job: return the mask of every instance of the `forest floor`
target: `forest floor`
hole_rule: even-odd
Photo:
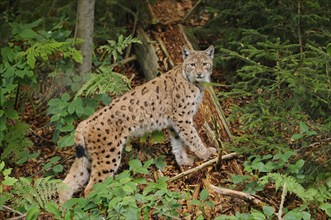
[[[262,208],[251,199],[245,199],[235,196],[231,196],[218,193],[211,189],[211,185],[218,186],[239,191],[243,190],[243,186],[239,184],[233,189],[233,183],[231,179],[231,175],[244,175],[245,172],[243,167],[244,157],[237,156],[233,159],[223,161],[221,167],[211,166],[206,167],[191,175],[186,176],[169,183],[169,189],[192,192],[192,199],[197,199],[200,192],[203,188],[207,189],[210,195],[209,199],[215,204],[214,208],[206,207],[205,215],[206,219],[212,219],[219,215],[233,215],[237,212],[248,212],[253,208],[259,209]],[[55,164],[62,164],[64,168],[63,172],[54,177],[63,180],[74,159],[74,147],[62,148],[58,148],[52,140],[54,129],[49,121],[49,117],[46,113],[47,105],[42,105],[37,108],[31,102],[27,102],[24,114],[24,122],[30,125],[30,132],[28,136],[33,142],[32,152],[40,152],[40,156],[36,159],[31,160],[22,165],[16,166],[13,170],[12,175],[17,178],[22,177],[29,177],[38,178],[43,176],[48,172],[44,169],[44,165],[54,156],[60,156],[62,159]],[[158,32],[167,48],[171,59],[176,65],[182,61],[180,45],[184,44],[181,34],[177,32],[177,29],[172,29],[170,24],[176,24],[180,23],[183,16],[193,8],[192,1],[185,0],[181,1],[159,1],[152,7],[161,24],[165,24],[168,26],[155,26],[151,32]],[[169,140],[167,138],[161,143],[157,144],[153,144],[149,141],[142,143],[138,140],[134,140],[131,144],[133,148],[128,152],[124,152],[122,163],[119,172],[127,168],[129,159],[133,157],[144,161],[164,154],[167,165],[163,171],[163,175],[170,178],[179,174],[183,171],[176,165],[174,157],[172,154]],[[281,192],[270,188],[270,190],[264,191],[264,195],[256,195],[256,198],[266,204],[276,208],[280,205]],[[193,206],[188,204],[188,201],[183,201],[181,213],[182,218],[188,214],[193,220],[202,211]],[[185,21],[192,26],[199,26],[204,24],[209,19],[202,15]],[[123,71],[130,77],[138,70],[135,64],[127,64]],[[162,53],[160,48],[159,56],[160,64],[162,71],[169,68],[164,66],[166,58]],[[226,116],[230,115],[229,107],[230,103],[236,100],[231,100],[221,104]],[[145,80],[139,75],[133,79],[132,85],[135,86],[140,84]],[[222,73],[216,69],[212,78],[220,83]],[[191,167],[186,166],[182,168],[186,170],[200,165],[204,162],[197,159]],[[239,125],[232,125],[231,128],[233,133],[237,135],[240,134]],[[292,198],[293,206],[300,202]],[[147,178],[153,178],[152,172]],[[223,151],[223,155],[229,152]],[[8,216],[5,212],[2,216]],[[169,27],[163,30],[162,27]],[[82,196],[81,193],[75,196]],[[163,10],[167,9],[166,14]]]

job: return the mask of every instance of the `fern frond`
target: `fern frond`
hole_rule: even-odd
[[[28,151],[28,147],[32,146],[32,141],[26,137],[26,133],[27,133],[29,129],[29,125],[27,124],[21,123],[17,123],[16,125],[10,126],[5,135],[4,140],[6,143],[5,147],[1,155],[1,159],[11,158],[11,157],[15,160],[19,160],[20,158],[20,154],[24,151]]]
[[[29,48],[25,51],[24,52],[20,52],[19,55],[20,56],[26,57],[28,65],[33,69],[35,68],[36,58],[40,57],[41,58],[45,61],[47,61],[50,55],[51,55],[57,52],[62,54],[64,58],[71,57],[77,62],[81,63],[82,61],[82,56],[78,50],[72,47],[73,44],[76,44],[80,42],[76,40],[69,39],[69,40],[63,42],[59,42],[54,40],[51,40],[43,42],[37,42],[35,43]]]
[[[58,180],[51,179],[51,177],[47,177],[45,178],[39,178],[33,182],[26,178],[20,178],[18,182],[14,186],[12,190],[12,197],[13,203],[17,205],[18,207],[22,206],[33,205],[38,205],[39,207],[44,209],[46,204],[54,200],[57,194],[57,187],[60,181]]]
[[[81,89],[77,92],[76,97],[81,95],[90,96],[95,94],[106,93],[110,93],[114,95],[118,95],[122,94],[130,89],[130,80],[126,77],[125,76],[115,72],[113,72],[111,68],[105,66],[101,66],[100,68],[101,74],[91,74],[91,76],[89,80],[83,85]]]
[[[319,190],[318,185],[313,188],[313,187],[306,189],[293,177],[278,173],[270,173],[265,176],[260,178],[259,180],[261,184],[267,184],[271,179],[275,184],[275,186],[277,190],[283,187],[284,183],[286,183],[286,188],[287,192],[295,194],[297,196],[305,202],[307,203],[322,202],[326,201],[327,200],[331,198],[328,196],[322,196]],[[325,192],[330,191],[330,189],[326,189]]]
[[[108,40],[109,45],[105,45],[100,47],[100,49],[105,50],[105,52],[112,56],[114,60],[117,60],[120,53],[121,55],[122,53],[126,47],[127,47],[131,44],[136,43],[140,43],[141,45],[141,41],[137,38],[133,38],[132,35],[127,36],[129,37],[124,38],[121,34],[118,38],[117,42],[113,40]]]

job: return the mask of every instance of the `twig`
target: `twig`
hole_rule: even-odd
[[[223,126],[231,142],[233,142],[233,136],[229,125],[227,121],[224,113],[221,106],[217,100],[217,98],[215,94],[212,89],[213,88],[209,86],[208,85],[207,90],[212,100],[215,105],[215,108],[221,120]]]
[[[136,55],[133,55],[133,56],[126,58],[118,62],[111,65],[110,64],[110,68],[113,68],[117,66],[122,66],[130,62],[137,60],[137,59]]]
[[[178,179],[188,175],[196,172],[208,166],[212,165],[212,164],[217,162],[219,158],[217,157],[204,163],[196,167],[183,172],[169,179],[168,182],[172,182]],[[237,154],[235,153],[232,153],[222,156],[222,160],[226,160],[234,158]]]
[[[262,207],[266,205],[264,202],[254,196],[250,194],[239,191],[229,189],[221,187],[213,186],[215,185],[210,184],[210,189],[211,189],[220,194],[225,195],[231,196],[251,202],[255,205]]]
[[[19,216],[11,218],[8,220],[13,220],[25,218],[26,216],[26,214],[24,214],[19,211],[15,210],[8,206],[4,205],[2,205],[3,208],[19,215]]]
[[[155,24],[159,23],[159,19],[156,17],[152,7],[149,1],[150,0],[147,0],[145,1],[146,5],[146,10],[148,14],[150,19],[151,19],[151,24]]]
[[[219,134],[220,131],[219,126],[215,117],[213,117],[214,124],[216,136],[216,140],[218,147],[218,160],[216,164],[217,170],[221,170],[222,162],[223,148],[223,144]]]
[[[131,34],[133,37],[135,33],[137,28],[138,18],[138,12],[135,12],[129,8],[119,2],[116,2],[119,6],[133,16],[134,18],[133,30],[132,30]],[[127,47],[126,52],[124,57],[126,60],[129,56],[131,52],[132,44],[131,44]]]
[[[198,0],[196,3],[189,12],[185,15],[181,21],[183,23],[190,17],[192,13],[201,2],[203,0]]]
[[[298,7],[297,11],[298,13],[297,22],[298,28],[297,26],[298,30],[298,37],[300,48],[300,54],[302,60],[303,57],[303,45],[301,33],[301,26],[300,28],[301,24],[300,20],[301,14],[301,4],[299,0],[297,6]]]
[[[8,219],[8,220],[12,220],[25,219],[26,218],[26,214],[22,214],[22,215]]]
[[[283,220],[282,216],[283,214],[283,212],[282,212],[285,199],[287,193],[286,190],[286,182],[284,182],[283,191],[281,196],[281,200],[278,213],[277,218],[278,216],[278,220]]]
[[[43,137],[36,132],[30,128],[29,131],[31,133],[44,141],[48,143],[54,144],[55,143],[51,140],[49,140]]]
[[[191,42],[189,40],[186,34],[185,35],[184,26],[180,24],[178,24],[178,26],[181,32],[183,37],[184,37],[186,43],[190,50],[191,48],[191,50],[194,49]]]
[[[168,61],[170,65],[170,69],[174,67],[174,63],[171,58],[166,47],[164,43],[160,37],[156,36],[156,39],[160,45],[161,48],[163,52],[168,59]]]

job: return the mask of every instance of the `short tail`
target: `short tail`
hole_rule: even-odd
[[[62,204],[72,197],[74,193],[83,188],[89,179],[90,173],[91,164],[88,158],[88,154],[86,150],[84,139],[84,134],[85,120],[78,125],[76,129],[75,134],[76,155],[76,159],[71,167],[69,172],[63,182],[63,186],[60,186],[59,191],[59,199]]]

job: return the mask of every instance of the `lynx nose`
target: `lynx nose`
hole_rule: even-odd
[[[202,77],[202,74],[204,73],[201,72],[197,73],[198,78],[199,77]]]

